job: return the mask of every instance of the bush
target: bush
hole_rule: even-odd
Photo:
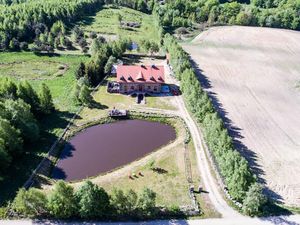
[[[48,206],[49,212],[52,216],[56,218],[65,219],[76,216],[78,207],[77,204],[74,194],[74,191],[72,187],[64,182],[65,181],[58,181],[55,185],[53,190],[50,194],[48,200]]]
[[[108,215],[109,209],[109,197],[105,190],[92,183],[91,181],[86,181],[79,189],[75,194],[76,197],[78,202],[79,210],[79,215],[83,218],[102,218]]]
[[[34,217],[42,215],[46,213],[47,211],[47,207],[46,209],[47,204],[47,200],[45,194],[39,190],[35,189],[36,188],[31,188],[27,191],[23,188],[18,191],[17,195],[14,200],[12,206],[13,210],[14,210],[18,213],[24,216],[30,217]]]

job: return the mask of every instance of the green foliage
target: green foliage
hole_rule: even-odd
[[[22,99],[23,101],[31,106],[31,110],[34,115],[38,115],[40,112],[40,101],[37,93],[33,88],[28,81],[24,81],[19,83],[17,92],[18,98]]]
[[[155,207],[156,201],[156,193],[150,189],[148,188],[144,188],[139,197],[138,204],[139,206],[146,214],[151,215],[152,212]]]
[[[45,83],[42,83],[42,88],[39,96],[40,108],[41,112],[44,114],[49,114],[54,111],[54,106],[51,93],[49,88],[48,87]]]
[[[36,141],[39,137],[39,128],[37,124],[37,122],[30,110],[31,107],[21,99],[15,100],[16,101],[9,99],[4,101],[4,105],[6,114],[6,118],[10,121],[12,125],[21,131],[21,134],[24,140],[31,142],[32,142]]]
[[[117,61],[116,57],[112,56],[110,56],[105,66],[104,71],[106,74],[110,74],[110,73],[112,69],[113,64],[117,62]]]
[[[6,150],[9,154],[14,156],[20,154],[23,148],[23,142],[20,136],[20,131],[11,125],[11,124],[8,120],[1,118],[0,119],[0,136],[4,143],[3,143]]]
[[[13,202],[12,207],[16,212],[22,215],[29,217],[34,217],[42,215],[46,213],[47,211],[46,204],[47,206],[47,199],[44,193],[37,189],[33,188],[31,188],[27,191],[23,188],[18,191],[18,192]]]
[[[82,218],[102,218],[108,214],[109,206],[109,197],[105,190],[92,183],[91,181],[86,181],[79,189],[75,194],[78,202],[79,208],[79,213]]]
[[[58,181],[55,185],[53,191],[50,193],[48,201],[48,206],[49,212],[53,217],[58,218],[64,219],[69,218],[75,215],[76,215],[78,207],[77,204],[76,199],[74,195],[74,191],[72,187],[63,181]]]
[[[156,205],[156,193],[149,189],[150,188],[145,188],[139,195],[131,189],[126,192],[122,190],[118,189],[113,189],[111,196],[111,204],[115,211],[117,215],[127,215],[131,216],[136,215],[150,216],[153,215],[154,209]]]
[[[87,12],[91,12],[99,7],[102,3],[102,1],[92,0],[77,0],[73,1],[67,0],[40,0],[38,1],[25,1],[21,4],[1,5],[0,10],[0,49],[5,49],[18,50],[18,40],[32,41],[40,35],[40,34],[50,30],[53,35],[56,36],[60,34],[63,35],[66,33],[64,23],[68,23],[77,20]]]
[[[264,205],[265,205],[267,201],[266,197],[262,194],[262,186],[256,183],[254,183],[249,189],[244,200],[242,209],[244,214],[251,216],[257,216],[261,215],[262,209]]]
[[[93,99],[91,95],[91,91],[88,87],[87,85],[83,84],[80,89],[80,90],[78,98],[79,102],[84,105],[88,106],[92,103]]]
[[[285,28],[299,30],[300,28],[300,22],[299,15],[300,5],[299,0],[295,1],[279,0],[251,0],[251,2],[246,0],[235,1],[229,0],[208,0],[206,1],[180,0],[169,1],[163,6],[157,4],[154,8],[154,13],[162,25],[168,28],[185,27],[191,26],[193,22],[200,23],[207,23],[210,25],[236,24],[240,25],[263,26]]]

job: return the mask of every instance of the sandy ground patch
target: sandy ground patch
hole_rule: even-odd
[[[300,206],[300,93],[297,84],[300,80],[300,32],[275,29],[232,26],[234,27],[216,27],[204,32],[194,39],[191,43],[183,44],[184,49],[189,53],[198,66],[199,76],[203,85],[212,97],[220,113],[224,118],[237,147],[249,160],[270,195],[286,204]]]

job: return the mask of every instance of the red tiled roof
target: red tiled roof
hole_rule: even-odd
[[[127,82],[128,83],[132,82],[141,83],[164,83],[165,81],[164,70],[164,66],[152,66],[132,65],[119,65],[117,68],[117,82],[123,83]]]

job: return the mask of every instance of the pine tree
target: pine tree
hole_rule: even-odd
[[[41,92],[39,96],[40,106],[41,111],[45,114],[49,114],[54,110],[54,106],[51,93],[48,87],[45,83],[42,83],[42,88]]]
[[[254,183],[249,189],[244,200],[242,209],[244,213],[250,216],[257,216],[261,214],[262,210],[262,206],[267,202],[267,198],[263,195],[262,190],[262,186],[257,183]]]
[[[76,71],[75,74],[76,79],[78,80],[82,77],[84,77],[85,73],[85,64],[82,62],[81,62]]]
[[[80,90],[79,96],[79,100],[83,105],[87,105],[88,106],[92,103],[92,99],[91,92],[87,85],[83,84]]]
[[[40,112],[40,104],[38,95],[28,81],[24,81],[24,82],[19,83],[17,93],[18,97],[31,106],[31,113],[32,111],[34,115],[38,115]]]

